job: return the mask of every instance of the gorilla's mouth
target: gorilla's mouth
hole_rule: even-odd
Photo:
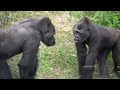
[[[78,42],[80,41],[75,41],[74,39],[74,42]]]
[[[77,38],[74,38],[75,43],[76,42],[77,42],[81,41]]]
[[[52,46],[55,45],[55,41],[53,40],[50,41],[48,46]]]
[[[55,40],[51,40],[49,41],[44,41],[43,43],[48,46],[52,46],[55,45]]]
[[[74,38],[74,41],[75,43],[80,42],[80,43],[84,42],[84,38],[83,40],[78,38]]]

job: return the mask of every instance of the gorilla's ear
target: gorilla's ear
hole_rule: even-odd
[[[91,22],[89,18],[87,17],[83,17],[83,19],[82,19],[86,24],[90,24]]]
[[[41,17],[39,23],[42,24],[46,24],[50,22],[50,21],[49,17]]]

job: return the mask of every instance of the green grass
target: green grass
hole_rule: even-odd
[[[5,19],[5,21],[7,17],[7,21],[5,24],[4,19],[2,22],[4,22],[1,26],[1,28],[4,28],[9,26],[14,23],[14,22],[19,21],[25,18],[33,17],[48,16],[49,16],[52,22],[55,26],[56,30],[56,34],[55,39],[56,37],[56,42],[55,46],[49,47],[45,46],[41,41],[41,45],[39,48],[38,59],[39,57],[39,64],[36,76],[35,78],[38,79],[77,79],[78,77],[78,69],[77,65],[76,52],[73,39],[72,31],[71,31],[73,26],[76,22],[77,21],[84,15],[82,13],[84,12],[78,12],[70,11],[72,12],[66,11],[18,11],[16,12],[7,12],[7,15]],[[19,61],[21,57],[21,55],[17,55],[13,57],[8,61],[8,62],[10,66],[12,74],[14,78],[19,78],[19,74],[17,64]],[[98,76],[99,75],[97,66],[96,65],[96,70],[94,74],[94,78],[97,78]],[[111,69],[111,61],[109,64]],[[90,12],[93,13],[94,15],[94,12]],[[5,26],[3,25],[4,23],[5,25]]]

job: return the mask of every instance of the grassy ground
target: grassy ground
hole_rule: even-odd
[[[79,14],[76,15],[75,12],[62,11],[62,12],[57,11],[51,12],[53,11],[44,11],[46,12],[41,11],[37,12],[33,11],[24,12],[20,11],[21,12],[14,12],[10,14],[9,15],[9,22],[8,26],[12,24],[17,21],[21,20],[24,18],[32,17],[49,16],[52,21],[52,22],[55,26],[56,30],[56,45],[52,47],[49,47],[45,46],[41,41],[41,45],[39,48],[39,54],[38,52],[39,60],[39,66],[37,72],[36,79],[77,79],[78,77],[78,70],[77,66],[76,53],[73,38],[72,31],[71,31],[73,26],[77,20],[74,16],[78,18],[83,17]],[[19,76],[17,64],[19,61],[21,57],[21,55],[17,55],[13,57],[8,61],[8,62],[11,68],[12,73],[14,78],[19,78]],[[98,77],[99,73],[97,68],[94,74],[94,78]],[[110,70],[111,68],[111,62],[110,65]]]

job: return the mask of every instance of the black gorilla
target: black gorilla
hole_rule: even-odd
[[[12,57],[13,56],[18,54],[23,53],[22,57],[19,64],[18,63],[21,79],[33,79],[36,73],[36,72],[38,65],[38,60],[37,55],[39,46],[41,41],[48,46],[53,46],[55,44],[55,40],[54,36],[55,34],[55,30],[54,26],[51,22],[51,20],[47,17],[40,17],[42,18],[31,19],[27,19],[17,23],[14,25],[6,29],[2,30],[0,30],[0,79],[12,79],[12,76],[10,72],[9,67],[7,63],[7,59]]]
[[[96,61],[99,63],[101,76],[100,78],[108,78],[109,76],[108,68],[106,63],[107,57],[110,51],[112,50],[112,55],[114,63],[114,68],[113,70],[115,74],[119,77],[120,77],[120,44],[120,31],[116,29],[112,29],[107,27],[102,26],[98,26],[94,24],[86,17],[84,17],[76,24],[75,25],[73,29],[74,38],[77,51],[77,55],[79,66],[80,78],[83,79],[92,79],[92,74],[94,70],[94,68]],[[89,49],[87,53],[86,45],[88,45]]]

